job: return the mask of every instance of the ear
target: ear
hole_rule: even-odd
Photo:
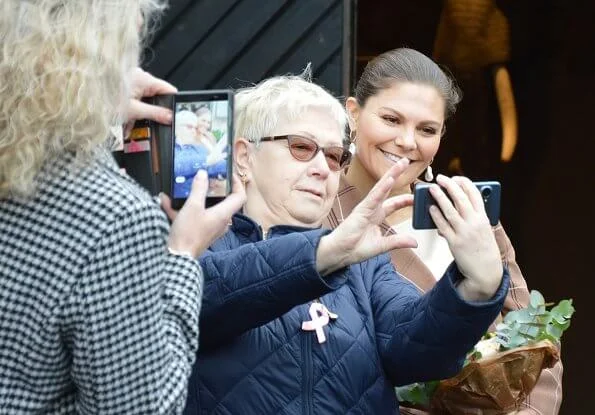
[[[352,131],[357,129],[357,121],[361,108],[355,97],[349,97],[346,101],[345,105],[349,116],[349,126]]]
[[[237,137],[234,142],[233,154],[235,167],[237,173],[245,173],[246,181],[249,180],[250,174],[250,147],[251,143],[247,139],[243,137]]]

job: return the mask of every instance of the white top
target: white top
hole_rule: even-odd
[[[421,259],[430,270],[436,279],[440,279],[448,267],[454,259],[449,248],[446,239],[439,235],[436,229],[422,230],[412,228],[412,220],[409,219],[392,227],[395,232],[408,234],[414,237],[418,243],[418,247],[411,250]]]

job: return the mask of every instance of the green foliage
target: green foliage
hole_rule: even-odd
[[[431,398],[437,387],[438,387],[439,381],[431,381],[429,382],[412,384],[395,388],[397,399],[401,402],[408,402],[419,405],[425,406],[429,406]]]
[[[215,137],[217,141],[219,141],[223,135],[223,131],[217,129],[212,131],[213,136]]]
[[[487,333],[482,339],[494,338],[500,344],[501,350],[508,350],[536,343],[542,340],[549,340],[558,345],[563,332],[570,326],[570,320],[575,310],[572,304],[572,300],[562,300],[548,312],[547,308],[551,304],[546,304],[542,294],[534,289],[530,294],[530,302],[527,308],[509,312],[501,323],[497,325],[495,333]],[[395,388],[398,400],[402,402],[407,402],[425,407],[429,406],[433,394],[438,386],[439,381],[417,383]],[[480,352],[474,349],[469,352],[465,361],[465,365],[482,357]]]
[[[497,340],[500,344],[503,350],[508,350],[523,346],[529,345],[544,340],[549,340],[555,344],[558,344],[563,333],[570,325],[570,319],[575,310],[572,304],[572,300],[563,300],[557,305],[548,311],[547,306],[543,297],[538,291],[532,290],[530,298],[530,303],[527,308],[509,312],[505,317],[502,323],[496,327],[496,332]]]

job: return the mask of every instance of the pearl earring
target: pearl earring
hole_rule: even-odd
[[[354,142],[350,143],[349,148],[348,147],[349,152],[353,155],[355,155],[356,150],[356,146]]]
[[[434,177],[431,165],[428,165],[425,173],[424,178],[427,182],[431,182],[434,178]]]
[[[350,143],[348,150],[353,155],[355,155],[356,149],[356,143],[355,145],[356,137],[356,131],[352,129],[349,135]]]

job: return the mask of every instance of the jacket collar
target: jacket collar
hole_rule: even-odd
[[[261,226],[251,218],[241,213],[236,213],[232,218],[231,230],[247,238],[252,241],[257,241],[263,239],[263,234]],[[275,236],[279,236],[291,233],[308,231],[319,228],[314,228],[286,225],[277,225],[270,228],[267,234],[267,239]]]

